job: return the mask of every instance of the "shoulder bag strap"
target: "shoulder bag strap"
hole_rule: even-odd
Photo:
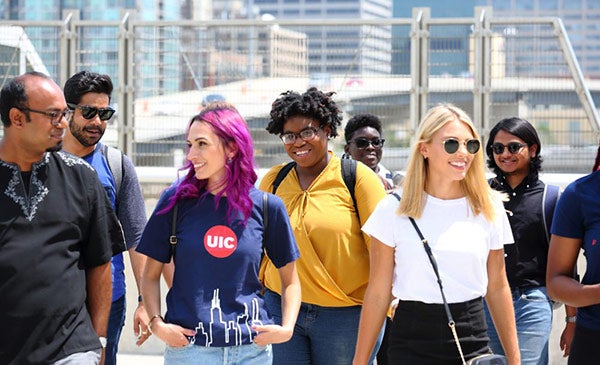
[[[267,230],[268,224],[268,197],[267,193],[263,192],[263,239],[262,243],[263,249],[263,253],[265,247]]]
[[[410,221],[417,233],[420,238],[427,255],[435,273],[440,290],[443,301],[444,306],[448,320],[448,325],[452,332],[456,345],[461,357],[463,364],[466,364],[462,349],[459,341],[455,327],[455,323],[452,317],[452,315],[444,293],[443,288],[442,281],[439,275],[437,263],[432,253],[430,246],[428,245],[428,241],[424,237],[415,221],[412,217],[408,217]]]
[[[171,226],[171,234],[169,237],[169,241],[171,249],[171,256],[174,261],[176,247],[178,240],[176,235],[177,227],[178,205],[178,203],[176,203],[173,208],[173,214]]]

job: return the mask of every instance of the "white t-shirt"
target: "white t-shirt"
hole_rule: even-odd
[[[487,272],[487,261],[489,250],[502,249],[504,244],[514,243],[510,226],[501,201],[496,202],[495,207],[498,213],[493,223],[488,222],[482,214],[475,216],[466,199],[442,200],[428,195],[422,217],[416,221],[423,235],[427,239],[437,263],[444,290],[448,303],[464,302],[485,295],[488,281]],[[401,300],[420,301],[426,303],[443,303],[436,277],[420,239],[414,228],[407,217],[395,214],[399,201],[392,195],[388,195],[379,204],[362,228],[364,232],[395,249],[395,264],[392,294]]]

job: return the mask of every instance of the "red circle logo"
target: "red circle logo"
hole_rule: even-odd
[[[204,239],[204,246],[208,253],[217,258],[225,258],[231,255],[237,248],[238,241],[236,235],[228,226],[218,225],[209,229],[206,233]]]

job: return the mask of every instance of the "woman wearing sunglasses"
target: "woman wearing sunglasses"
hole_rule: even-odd
[[[389,194],[382,200],[362,229],[371,236],[371,272],[362,312],[354,364],[366,365],[393,294],[399,301],[393,320],[388,347],[390,364],[460,364],[461,357],[448,321],[436,276],[422,242],[408,217],[413,218],[432,250],[443,285],[443,289],[453,317],[458,339],[466,360],[489,352],[483,297],[489,304],[510,365],[520,364],[512,302],[505,273],[503,245],[513,241],[509,223],[503,209],[500,194],[490,188],[485,178],[484,163],[478,134],[466,113],[453,105],[443,104],[430,109],[420,124],[410,158],[404,183],[399,193],[401,200]]]
[[[394,180],[395,176],[381,164],[382,152],[385,140],[382,137],[382,124],[378,117],[374,115],[366,113],[353,116],[347,123],[344,132],[346,143],[344,148],[345,156],[362,162],[373,170],[380,178],[387,192],[394,188]]]
[[[552,322],[552,303],[547,294],[545,277],[548,254],[549,234],[544,218],[545,204],[550,204],[553,212],[556,200],[546,203],[546,186],[538,177],[542,162],[540,140],[534,127],[526,120],[516,117],[510,117],[500,121],[492,128],[486,147],[488,166],[497,176],[489,181],[493,189],[506,193],[508,198],[504,203],[515,240],[515,244],[505,246],[505,258],[506,272],[512,295],[522,364],[549,364],[548,345]],[[576,308],[566,307],[567,318],[560,345],[567,356],[574,331],[575,323],[571,321],[576,313]],[[488,311],[486,311],[490,341],[490,346],[495,353],[502,353],[502,348],[496,331]]]
[[[357,211],[342,176],[342,161],[328,149],[329,139],[336,137],[342,118],[341,111],[333,99],[333,92],[325,93],[315,88],[311,88],[302,94],[291,91],[286,92],[273,102],[267,131],[280,137],[287,155],[295,162],[295,167],[285,176],[275,192],[284,201],[300,252],[297,264],[302,291],[302,303],[292,338],[289,342],[273,345],[274,364],[351,364],[364,293],[369,279],[369,240],[359,229],[385,194],[382,184],[374,172],[363,164],[356,164],[356,180],[354,190]],[[281,289],[275,268],[270,261],[265,261],[265,300],[268,308],[277,318],[281,305]],[[284,165],[279,165],[272,168],[261,180],[260,189],[272,193],[274,180]]]

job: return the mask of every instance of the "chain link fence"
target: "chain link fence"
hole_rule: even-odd
[[[303,91],[312,86],[337,93],[335,97],[344,112],[344,122],[357,113],[373,113],[384,122],[384,165],[399,170],[405,167],[410,145],[419,120],[428,108],[440,102],[454,103],[470,113],[484,138],[496,121],[509,116],[520,116],[532,122],[541,135],[546,172],[586,172],[591,167],[598,143],[598,117],[592,96],[600,91],[600,84],[593,80],[584,80],[561,21],[555,18],[523,19],[495,18],[490,9],[477,7],[473,18],[430,18],[429,8],[415,8],[411,19],[343,20],[225,20],[168,22],[137,20],[135,10],[124,10],[120,21],[80,21],[78,10],[66,11],[62,21],[32,22],[0,22],[0,71],[3,82],[27,70],[47,72],[61,84],[73,73],[85,69],[110,74],[116,86],[111,102],[118,112],[108,126],[104,141],[120,147],[140,166],[180,166],[185,154],[184,129],[191,118],[210,100],[227,100],[235,105],[248,122],[254,139],[257,166],[265,168],[288,159],[278,138],[265,131],[271,104],[280,93],[289,90]],[[330,146],[339,154],[343,148],[343,130]]]

